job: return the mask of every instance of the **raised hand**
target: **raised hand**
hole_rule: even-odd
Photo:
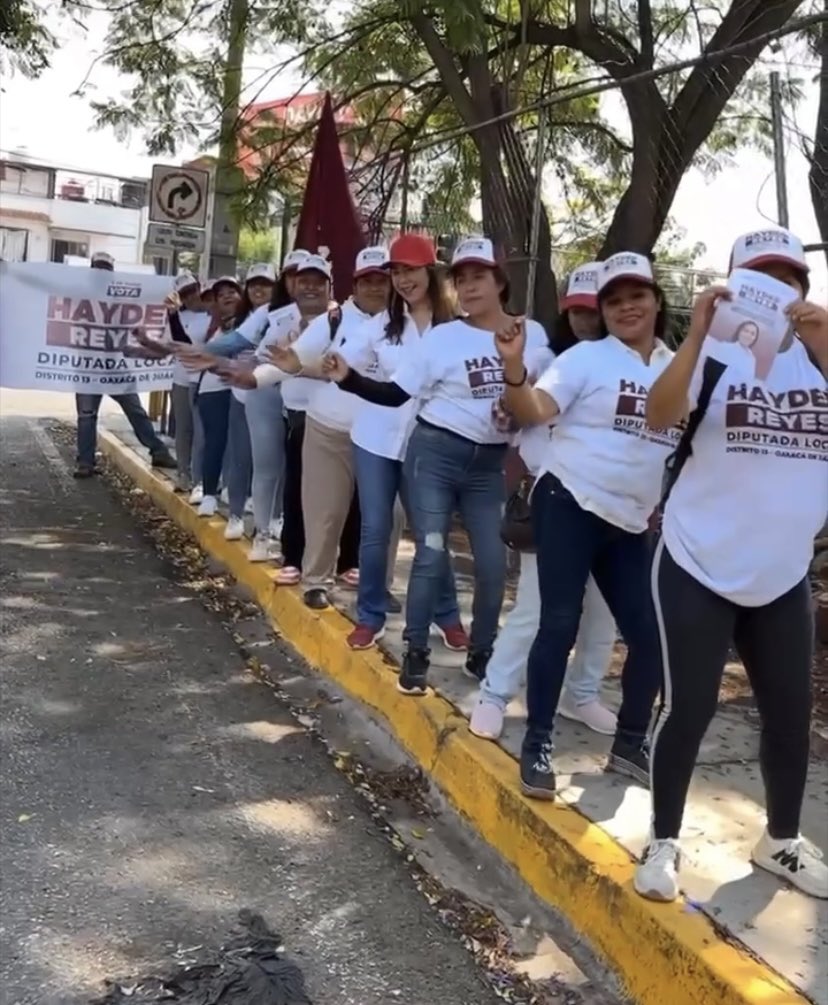
[[[322,372],[325,377],[333,382],[340,383],[347,377],[350,372],[350,367],[341,355],[335,352],[329,352],[323,357],[322,366]]]
[[[730,300],[733,292],[725,285],[713,285],[698,295],[693,306],[688,336],[704,339],[710,327],[717,306],[721,300]]]
[[[516,317],[508,327],[495,333],[495,347],[505,366],[523,360],[526,340],[525,317]]]
[[[302,368],[301,363],[294,349],[284,345],[273,344],[267,347],[265,351],[265,355],[269,361],[280,369],[287,373],[296,373]]]
[[[178,294],[173,291],[166,296],[164,303],[166,308],[170,314],[179,310],[181,306],[181,302]]]

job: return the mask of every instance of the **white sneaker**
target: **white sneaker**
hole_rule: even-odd
[[[279,517],[273,519],[270,523],[269,531],[271,537],[275,540],[280,540],[283,528],[283,517]]]
[[[751,859],[754,864],[784,879],[812,897],[828,900],[828,867],[823,860],[822,852],[801,836],[787,839],[773,839],[766,830],[751,854]]]
[[[504,710],[494,702],[481,697],[475,706],[470,719],[469,728],[473,734],[484,739],[497,740],[503,732]]]
[[[679,894],[678,873],[680,862],[680,849],[678,841],[671,839],[651,839],[644,851],[642,859],[635,872],[634,881],[634,888],[641,896],[654,901],[669,902],[674,901]]]
[[[198,516],[204,518],[212,517],[216,514],[218,506],[218,502],[215,496],[204,495],[198,509]]]
[[[252,497],[247,497],[244,507],[244,513],[248,515],[253,514],[253,504]]]
[[[244,534],[244,520],[240,517],[233,517],[231,516],[227,522],[224,534],[224,538],[229,541],[233,541],[240,540]]]
[[[189,503],[193,505],[199,505],[203,499],[203,488],[201,484],[197,484],[192,489],[189,496]]]
[[[250,562],[263,562],[268,561],[272,558],[271,549],[271,541],[269,535],[260,533],[256,533],[249,552],[248,558]]]
[[[617,727],[617,715],[606,707],[597,699],[578,706],[564,694],[559,702],[558,711],[564,718],[581,723],[593,731],[602,735],[615,735]]]

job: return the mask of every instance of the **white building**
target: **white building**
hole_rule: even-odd
[[[21,152],[0,156],[0,259],[7,261],[62,262],[67,255],[87,259],[97,252],[108,252],[120,266],[143,262],[147,221],[148,181],[65,170],[58,166],[30,160]],[[158,272],[168,272],[168,259],[163,258],[156,264]]]

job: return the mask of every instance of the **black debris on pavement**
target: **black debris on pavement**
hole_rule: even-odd
[[[260,915],[243,908],[239,913],[240,930],[219,952],[201,946],[180,952],[187,959],[177,963],[168,973],[108,982],[108,990],[103,998],[94,999],[89,1005],[150,1005],[162,1002],[174,1005],[313,1005],[306,992],[303,975],[297,965],[283,956],[280,937],[270,929]]]

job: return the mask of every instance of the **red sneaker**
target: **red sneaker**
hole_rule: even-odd
[[[366,650],[371,648],[384,636],[385,630],[384,626],[377,628],[362,624],[356,626],[346,639],[347,643],[350,648],[354,650]]]
[[[467,651],[469,646],[469,638],[464,628],[460,622],[455,625],[449,626],[436,626],[446,648],[455,652]]]

